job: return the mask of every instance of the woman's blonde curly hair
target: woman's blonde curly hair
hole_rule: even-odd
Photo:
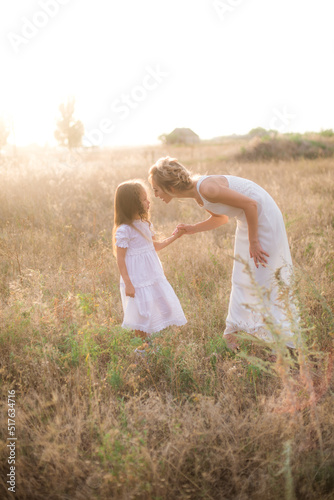
[[[149,170],[149,179],[152,184],[152,178],[156,182],[161,189],[167,193],[171,193],[171,187],[178,191],[190,190],[193,184],[190,172],[175,158],[167,156],[159,159]]]

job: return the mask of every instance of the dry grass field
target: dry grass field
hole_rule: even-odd
[[[334,166],[332,158],[269,162],[248,162],[234,159],[241,145],[232,141],[222,144],[191,147],[153,147],[91,152],[74,159],[45,152],[18,154],[14,157],[0,157],[0,273],[0,326],[1,425],[0,498],[39,499],[242,500],[330,500],[334,498],[333,304],[334,300]],[[274,197],[284,216],[295,268],[295,296],[301,313],[301,340],[294,356],[278,344],[276,362],[268,361],[268,348],[245,339],[238,355],[228,350],[222,337],[229,299],[235,225],[234,221],[214,231],[183,237],[159,253],[167,277],[179,297],[189,324],[182,328],[165,330],[155,337],[160,349],[149,352],[145,361],[138,360],[133,351],[141,342],[121,327],[122,317],[118,270],[112,253],[113,197],[116,184],[131,178],[147,178],[148,169],[158,157],[168,155],[176,157],[194,173],[224,173],[246,177],[260,184]],[[192,200],[172,201],[168,206],[152,198],[151,220],[161,235],[169,236],[177,223],[204,220],[205,214]],[[8,391],[15,391],[15,470],[16,494],[8,492]]]

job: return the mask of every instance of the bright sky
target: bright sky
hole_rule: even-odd
[[[84,123],[87,141],[105,146],[147,144],[156,143],[159,135],[179,127],[190,127],[202,138],[245,133],[255,127],[274,128],[281,131],[316,131],[334,127],[334,70],[333,66],[334,32],[334,0],[157,0],[16,0],[0,3],[1,63],[2,67],[0,113],[12,117],[17,144],[44,143],[55,144],[54,133],[59,104],[71,94],[76,98],[76,117]]]

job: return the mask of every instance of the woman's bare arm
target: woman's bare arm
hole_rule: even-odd
[[[211,230],[219,227],[224,224],[228,223],[228,217],[224,215],[219,215],[208,212],[212,215],[204,221],[194,224],[180,224],[177,226],[177,230],[183,230],[187,234],[192,234],[205,231]]]

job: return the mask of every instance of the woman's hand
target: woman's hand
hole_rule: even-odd
[[[132,283],[126,283],[125,286],[125,295],[131,297],[135,297],[135,289]]]
[[[265,256],[269,257],[269,254],[264,251],[261,246],[258,240],[255,242],[250,244],[249,250],[250,254],[250,257],[254,259],[255,266],[258,268],[259,264],[266,268],[267,260]]]
[[[173,237],[175,234],[176,239],[180,237],[186,233],[185,229],[181,227],[177,227],[172,234]]]
[[[179,224],[176,228],[173,233],[173,235],[179,232],[181,232],[183,234],[193,234],[195,233],[194,226],[190,224]]]

